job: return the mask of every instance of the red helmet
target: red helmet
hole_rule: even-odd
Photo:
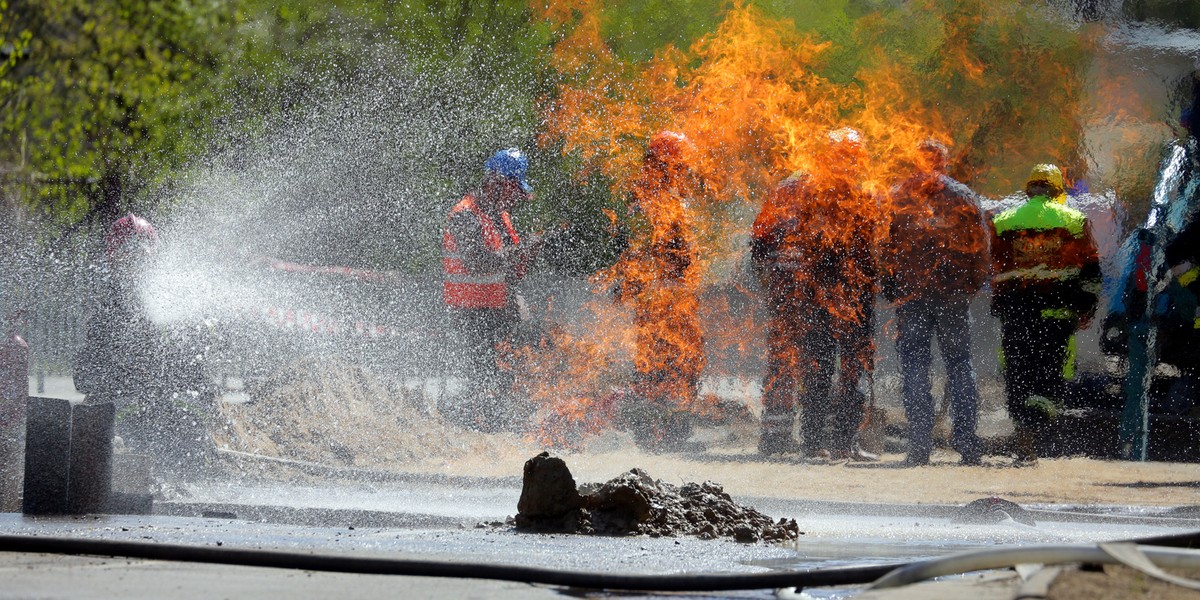
[[[132,213],[129,213],[112,224],[105,238],[106,255],[112,257],[130,241],[134,241],[148,248],[154,247],[158,241],[158,236],[156,231],[149,221]]]
[[[664,130],[653,135],[649,141],[647,154],[665,162],[679,164],[685,163],[695,152],[695,147],[692,143],[684,134],[674,131]]]

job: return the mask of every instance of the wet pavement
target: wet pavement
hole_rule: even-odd
[[[753,461],[739,455],[725,461],[697,461],[698,471],[741,489],[776,494],[774,498],[733,494],[735,500],[775,518],[795,518],[802,533],[796,542],[777,545],[691,538],[599,537],[516,533],[506,519],[516,513],[520,478],[390,473],[322,468],[316,475],[284,483],[246,479],[161,484],[154,515],[40,518],[0,512],[0,534],[124,541],[212,548],[263,549],[310,554],[415,559],[609,573],[652,574],[754,573],[890,564],[979,549],[1038,544],[1089,543],[1200,531],[1200,512],[1172,515],[1167,508],[1108,505],[1026,504],[1036,523],[1032,527],[1012,520],[979,526],[953,522],[960,505],[851,502],[796,498],[795,481],[811,494],[850,496],[830,487],[828,480],[872,483],[860,497],[889,498],[880,490],[953,488],[960,479],[975,480],[970,489],[986,490],[979,477],[993,482],[1011,474],[1003,469],[971,470],[948,466],[906,472],[784,464],[765,466],[778,483],[764,488]],[[351,597],[509,598],[580,596],[650,597],[475,579],[357,575],[122,558],[82,557],[0,552],[0,598],[78,598]],[[1012,597],[1012,578],[994,571],[985,581],[974,576],[862,596],[890,600],[902,598]],[[1143,482],[1158,494],[1194,487],[1194,475],[1147,473],[1147,464],[1136,465],[1137,480],[1121,473],[1134,465],[1092,462],[1076,464],[1110,495]],[[693,477],[686,461],[667,461],[661,457],[620,455],[572,458],[583,465],[584,479],[598,480],[612,475],[606,471],[652,462],[651,474],[680,482]],[[1020,473],[1019,481],[1047,490],[1038,478],[1064,479],[1052,460],[1038,470]],[[844,598],[861,594],[859,586],[806,590],[811,598]],[[763,589],[691,596],[771,598],[774,591]],[[48,380],[48,391],[70,393],[55,380]],[[1098,479],[1101,470],[1115,478],[1116,484]],[[1021,491],[1014,482],[990,487]]]
[[[1035,526],[1011,521],[976,526],[953,522],[953,506],[836,503],[772,498],[736,498],[773,517],[796,518],[803,533],[797,542],[779,545],[662,537],[608,537],[519,534],[503,521],[514,513],[519,487],[512,479],[373,482],[350,485],[243,485],[204,483],[179,484],[169,490],[174,499],[157,502],[154,515],[33,518],[11,513],[0,514],[0,535],[25,535],[248,549],[510,565],[609,573],[652,574],[747,573],[895,563],[981,548],[1050,543],[1084,543],[1164,535],[1200,530],[1200,519],[1170,518],[1131,508],[1106,507],[1101,515],[1060,510],[1034,510]],[[176,598],[249,597],[483,597],[559,597],[557,588],[481,580],[354,575],[115,558],[55,556],[0,552],[0,598],[57,597],[162,597],[166,591]],[[809,589],[812,598],[841,598],[856,594],[859,588]],[[707,597],[773,598],[771,589],[703,595]],[[608,596],[602,593],[577,591],[570,594]]]

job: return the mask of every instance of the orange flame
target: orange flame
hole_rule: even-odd
[[[979,37],[1008,35],[1009,13],[982,0],[948,3],[926,0],[896,11],[899,15],[927,12],[939,20],[936,52],[923,64],[908,63],[881,46],[848,83],[835,82],[821,75],[833,45],[744,3],[731,6],[719,27],[684,50],[666,46],[642,64],[623,60],[604,42],[601,30],[604,0],[537,0],[534,14],[549,21],[562,38],[552,49],[551,62],[565,83],[541,105],[546,124],[539,142],[581,160],[581,179],[598,172],[612,181],[613,191],[633,198],[642,227],[617,265],[596,277],[598,293],[622,285],[622,299],[633,311],[632,323],[611,320],[587,333],[592,343],[607,349],[603,361],[581,350],[566,369],[587,384],[571,384],[572,393],[539,392],[565,420],[601,429],[604,419],[583,413],[612,411],[610,392],[585,373],[619,366],[612,361],[616,348],[634,355],[634,380],[647,381],[652,373],[674,374],[662,393],[685,406],[696,396],[694,384],[705,364],[705,343],[746,353],[761,349],[730,337],[753,338],[762,327],[742,312],[699,306],[700,289],[727,278],[745,252],[751,217],[762,210],[766,220],[800,217],[820,234],[810,242],[833,249],[863,235],[875,246],[885,238],[893,211],[889,187],[914,172],[918,143],[927,139],[963,145],[956,160],[961,175],[984,177],[997,148],[1015,148],[1020,159],[1055,160],[1069,167],[1079,164],[1070,141],[1078,132],[1060,130],[1070,115],[1080,81],[1069,67],[1055,67],[1044,52],[1012,41],[1008,55],[999,59],[979,50]],[[682,132],[696,147],[686,166],[690,183],[669,194],[647,185],[644,160],[650,136],[665,129]],[[843,262],[840,282],[815,287],[815,300],[845,322],[856,322],[864,312],[853,296],[874,285],[870,257]],[[849,125],[863,134],[855,157],[839,156],[827,144],[829,132]],[[857,34],[864,40],[904,30],[905,24],[870,15],[859,20]],[[1044,102],[1020,105],[1007,101],[1006,91],[1014,85],[1048,95]],[[993,98],[987,106],[942,101],[948,89],[964,98]],[[800,188],[770,193],[779,181],[799,170]],[[597,294],[591,312],[612,314],[607,295]],[[706,333],[699,326],[701,314],[726,320]],[[1011,65],[1003,78],[991,74],[997,59]],[[1025,164],[1017,177],[992,176],[1005,186],[1028,172]],[[551,389],[564,384],[561,376],[543,383]],[[561,344],[583,344],[564,332]],[[659,290],[665,278],[680,289]],[[1070,55],[1069,43],[1051,52]],[[686,269],[671,262],[686,254]]]

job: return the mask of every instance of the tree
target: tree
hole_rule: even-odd
[[[19,165],[39,183],[27,203],[62,226],[96,218],[110,218],[127,209],[129,193],[179,167],[200,148],[218,101],[207,88],[220,62],[228,16],[225,2],[98,0],[14,0],[2,8],[0,35],[10,48],[7,68],[0,72],[0,132],[7,140],[0,160]]]

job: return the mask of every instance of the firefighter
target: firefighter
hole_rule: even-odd
[[[979,465],[982,451],[976,432],[978,393],[970,351],[970,300],[985,284],[989,268],[987,248],[988,236],[979,197],[965,185],[945,175],[949,150],[938,141],[928,140],[918,145],[917,173],[892,189],[894,212],[887,241],[882,245],[882,292],[886,299],[896,305],[898,355],[901,363],[904,405],[909,428],[909,447],[905,462],[912,466],[929,464],[934,420],[934,400],[931,394],[931,341],[936,334],[947,372],[946,394],[953,423],[951,445],[960,453],[962,465]]]
[[[113,401],[119,411],[126,406],[136,404],[145,390],[150,370],[149,361],[155,336],[140,294],[143,273],[158,244],[157,231],[146,219],[131,213],[112,222],[104,240],[104,267],[94,297],[95,302],[87,316],[84,346],[77,359],[73,375],[75,388],[94,401]]]
[[[443,301],[464,344],[463,364],[468,382],[465,400],[457,406],[446,408],[447,416],[467,426],[483,431],[501,431],[518,427],[528,412],[515,406],[511,397],[513,375],[511,367],[514,327],[524,309],[523,303],[513,288],[526,274],[541,245],[540,236],[518,234],[510,214],[517,205],[530,200],[532,189],[526,178],[528,159],[519,149],[509,148],[495,153],[484,165],[484,178],[479,188],[467,194],[451,209],[443,236]]]
[[[1039,446],[1044,442],[1061,408],[1064,369],[1070,367],[1068,345],[1076,330],[1087,327],[1094,314],[1101,282],[1098,252],[1086,215],[1066,205],[1064,178],[1057,165],[1039,164],[1033,168],[1025,188],[1027,202],[994,216],[991,229],[992,281],[992,312],[1001,321],[1001,343],[1008,410],[1016,425],[1016,466],[1035,465]]]
[[[207,427],[215,406],[215,386],[206,376],[196,354],[170,332],[154,323],[142,299],[144,278],[158,247],[158,233],[148,220],[131,213],[113,222],[105,236],[105,269],[96,291],[85,329],[85,343],[77,359],[73,376],[75,387],[86,395],[86,403],[113,402],[117,412],[116,431],[129,448],[152,456],[158,467],[179,474],[188,474],[207,466],[213,447]]]
[[[803,452],[807,457],[862,460],[877,459],[858,448],[853,439],[861,420],[866,398],[860,388],[861,380],[873,367],[872,325],[875,270],[872,246],[874,237],[875,199],[862,189],[864,153],[859,132],[850,128],[830,132],[815,162],[819,170],[791,175],[770,194],[752,228],[751,259],[765,291],[769,311],[767,368],[764,382],[762,427],[758,451],[764,455]],[[792,435],[798,403],[801,408],[801,444]],[[836,390],[830,398],[835,362],[839,368]]]
[[[695,147],[683,134],[665,130],[652,136],[638,177],[632,188],[633,203],[639,218],[629,246],[613,268],[616,299],[634,310],[635,343],[633,397],[621,407],[621,418],[640,446],[653,450],[681,449],[692,433],[689,407],[697,398],[700,377],[707,363],[699,320],[697,249],[689,208],[699,191],[699,183],[687,165]]]

